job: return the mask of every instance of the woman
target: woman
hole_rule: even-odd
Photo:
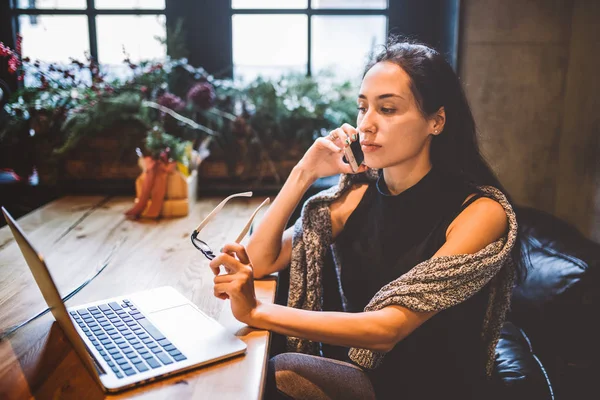
[[[286,335],[290,349],[329,357],[284,352],[270,360],[268,396],[288,398],[461,398],[487,398],[494,349],[506,311],[516,270],[519,276],[522,269],[520,247],[516,235],[516,220],[501,186],[478,151],[474,121],[456,74],[440,54],[429,47],[392,40],[367,68],[359,91],[357,128],[345,124],[325,138],[318,138],[295,167],[246,248],[238,244],[227,244],[210,265],[216,275],[223,264],[229,273],[215,278],[215,296],[230,299],[234,317],[248,325]],[[253,281],[291,265],[289,307],[260,303],[255,299]],[[344,173],[339,186],[309,199],[296,226],[285,230],[288,219],[307,189],[317,178]],[[327,272],[321,268],[327,250],[334,255],[339,291],[339,311],[322,311],[332,291],[323,292]],[[342,159],[344,147],[359,139],[366,158],[356,175]]]

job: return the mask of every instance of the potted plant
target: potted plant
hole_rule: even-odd
[[[124,62],[130,73],[119,78],[110,78],[110,71],[101,70],[90,57],[84,62],[73,60],[67,67],[22,59],[15,52],[2,46],[16,72],[27,83],[11,97],[0,120],[0,143],[19,141],[34,154],[31,160],[43,182],[82,188],[87,183],[103,190],[118,187],[132,187],[131,183],[139,174],[137,149],[158,129],[176,140],[190,142],[199,159],[199,185],[206,192],[254,189],[278,190],[294,165],[317,137],[338,126],[355,118],[355,88],[348,82],[336,82],[331,73],[309,77],[299,74],[287,74],[278,79],[258,78],[245,86],[235,81],[215,79],[202,68],[189,65],[186,59],[170,59],[134,64],[126,57]]]
[[[2,45],[2,54],[9,57],[9,65],[16,65],[12,72],[26,83],[9,99],[0,116],[0,144],[4,146],[11,145],[22,150],[23,154],[30,154],[28,164],[17,167],[20,174],[28,175],[36,171],[43,184],[79,187],[89,184],[103,189],[114,188],[120,182],[129,187],[139,172],[135,149],[141,146],[155,125],[168,125],[177,140],[198,139],[198,130],[185,124],[169,124],[170,120],[165,118],[165,114],[145,105],[150,101],[162,102],[169,99],[167,80],[174,67],[185,65],[185,61],[168,61],[169,64],[145,62],[137,65],[125,60],[132,73],[128,79],[109,79],[89,57],[85,63],[74,60],[68,65],[49,64],[20,58],[17,52]],[[190,69],[195,73],[204,73],[201,69],[197,70]]]

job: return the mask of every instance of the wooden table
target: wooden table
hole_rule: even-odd
[[[19,223],[34,245],[44,256],[62,296],[88,278],[120,241],[125,240],[117,249],[108,267],[84,289],[66,303],[70,306],[166,285],[173,286],[206,312],[247,343],[246,354],[110,397],[119,398],[153,398],[260,399],[262,395],[270,337],[267,331],[251,329],[233,318],[228,302],[213,297],[213,276],[207,261],[190,243],[189,236],[199,222],[223,198],[204,198],[191,205],[189,215],[183,218],[131,221],[124,218],[123,212],[133,205],[133,198],[86,196],[61,198],[19,219]],[[20,329],[0,342],[0,398],[63,398],[92,399],[108,397],[92,379],[53,317],[49,313]],[[7,225],[0,230],[0,331],[4,331],[47,307]],[[234,240],[255,208],[265,197],[233,199],[201,233],[217,249],[226,242]],[[257,298],[270,303],[274,300],[276,285],[275,277],[256,282]]]

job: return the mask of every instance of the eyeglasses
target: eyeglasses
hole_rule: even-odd
[[[208,244],[197,237],[199,233],[224,206],[229,200],[235,197],[251,197],[253,192],[244,192],[231,195],[226,198],[220,203],[207,215],[193,232],[191,235],[191,242],[208,260],[213,260],[216,256]],[[266,198],[255,210],[252,214],[249,220],[234,242],[238,243],[243,239],[250,228],[255,217],[258,212],[262,207],[270,202],[270,198]]]

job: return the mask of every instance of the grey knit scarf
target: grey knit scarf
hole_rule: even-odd
[[[408,272],[381,288],[370,301],[363,311],[375,311],[391,305],[399,305],[418,312],[441,311],[464,301],[476,293],[491,281],[488,303],[482,331],[482,342],[486,347],[486,375],[491,376],[495,358],[495,350],[510,302],[515,273],[511,252],[517,236],[517,223],[514,211],[502,192],[492,186],[480,186],[479,190],[502,205],[508,217],[509,229],[507,235],[474,254],[436,257],[419,263]],[[332,236],[331,217],[329,205],[350,189],[353,184],[377,180],[377,171],[370,170],[362,174],[342,176],[338,184],[313,196],[304,203],[301,216],[295,223],[293,237],[288,306],[313,311],[322,311],[323,299],[322,270],[327,250],[331,246],[337,273],[340,294],[344,300],[340,279],[340,266]],[[353,348],[348,352],[351,359],[364,368],[373,369],[378,367],[386,354],[363,349]],[[321,354],[321,344],[300,338],[288,337],[287,342],[288,351],[316,354]]]

